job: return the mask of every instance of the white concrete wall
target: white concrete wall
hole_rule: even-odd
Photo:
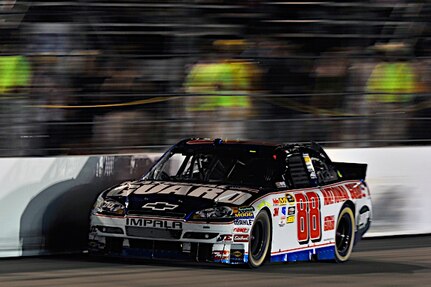
[[[367,177],[367,182],[370,188],[373,204],[373,224],[367,236],[376,236],[397,235],[431,233],[431,147],[403,147],[399,148],[374,148],[352,149],[328,149],[327,153],[333,161],[348,161],[368,164]]]
[[[89,213],[97,195],[108,187],[126,180],[141,177],[148,169],[154,160],[154,156],[142,155],[127,156],[87,156],[44,158],[0,158],[0,257],[47,254],[56,252],[73,251],[85,248],[88,229],[88,223]]]

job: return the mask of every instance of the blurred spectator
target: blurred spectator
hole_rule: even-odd
[[[158,137],[156,135],[159,130],[151,123],[152,117],[151,106],[142,105],[134,105],[133,101],[144,98],[137,92],[149,92],[153,91],[154,86],[141,78],[139,70],[141,63],[139,60],[132,60],[121,59],[111,62],[111,66],[107,69],[105,79],[100,88],[99,101],[94,103],[97,108],[99,104],[98,111],[94,118],[92,134],[92,143],[94,146],[101,147],[107,150],[117,149],[123,152],[128,151],[130,147],[148,145]]]
[[[431,139],[431,129],[429,128],[431,117],[431,99],[430,95],[431,91],[431,59],[424,59],[415,66],[417,67],[418,83],[417,91],[419,94],[415,97],[414,101],[413,120],[409,129],[409,139],[419,140],[418,143],[422,144],[429,139]]]
[[[35,106],[43,104],[44,108],[31,107],[34,117],[32,123],[34,127],[43,138],[43,145],[39,147],[34,147],[34,149],[43,148],[45,151],[37,151],[37,154],[41,153],[47,155],[57,153],[52,149],[63,147],[68,142],[68,138],[75,136],[68,133],[68,125],[63,125],[67,120],[68,113],[72,111],[53,107],[67,105],[70,99],[66,94],[71,91],[68,80],[65,74],[60,74],[56,71],[61,67],[60,57],[53,55],[42,53],[36,53],[31,59],[34,68],[31,91],[31,104]]]
[[[31,77],[31,71],[29,63],[26,57],[22,55],[0,55],[0,94],[2,95],[22,92],[24,88],[28,87]]]
[[[315,79],[314,94],[311,98],[310,105],[317,119],[311,123],[312,139],[317,141],[338,140],[340,134],[338,128],[339,124],[336,120],[327,118],[341,112],[344,103],[347,84],[349,63],[344,51],[340,51],[335,49],[322,54],[320,59],[316,61],[314,72]]]
[[[28,102],[25,96],[29,89],[32,77],[30,64],[26,56],[20,54],[18,49],[9,45],[2,45],[0,48],[0,96],[2,103],[0,106],[1,119],[0,150],[1,155],[28,155],[28,150],[35,143],[32,139],[32,130],[30,127],[31,119],[29,120],[30,115],[26,113],[25,106]],[[18,40],[13,34],[9,40]]]
[[[185,1],[179,5],[172,0],[158,6],[145,1],[126,1],[120,5],[77,5],[77,1],[60,1],[54,5],[8,0],[0,6],[0,31],[1,45],[8,44],[0,53],[1,138],[0,145],[6,155],[16,155],[10,150],[19,150],[18,155],[39,155],[50,154],[130,151],[144,146],[161,147],[188,136],[228,137],[280,141],[319,141],[347,147],[380,145],[389,142],[429,142],[431,138],[429,123],[431,119],[430,80],[430,41],[427,35],[430,18],[431,4],[426,1],[419,3],[403,0],[376,0],[370,1],[358,0],[342,3],[301,2],[209,0]],[[406,39],[410,46],[389,44],[375,45],[380,42],[402,41],[393,39]],[[198,55],[202,50],[212,51],[205,56]],[[370,54],[370,46],[381,54]],[[206,49],[202,43],[210,43],[211,49]]]
[[[256,83],[257,69],[253,62],[242,60],[232,57],[238,54],[243,48],[245,43],[241,40],[218,40],[213,43],[221,52],[215,55],[215,59],[200,61],[192,67],[189,73],[185,84],[186,92],[196,95],[189,96],[189,103],[186,109],[189,111],[195,124],[194,131],[196,136],[243,138],[247,137],[245,120],[251,117],[252,105],[250,97],[246,95],[253,91]]]
[[[393,44],[387,44],[377,45],[376,49],[384,53],[384,57],[381,62],[376,65],[367,83],[367,100],[370,107],[371,117],[370,119],[371,129],[370,133],[373,139],[388,141],[388,142],[405,138],[408,126],[407,116],[408,111],[407,108],[409,104],[413,103],[418,86],[416,72],[413,64],[405,58],[408,47],[402,43],[395,43]]]
[[[351,49],[350,53],[351,63],[348,72],[348,81],[343,108],[343,113],[347,114],[343,122],[342,130],[339,130],[340,137],[343,146],[355,146],[364,147],[369,145],[368,123],[367,116],[368,110],[366,90],[367,82],[376,63],[375,59],[370,55],[361,55],[361,48],[357,47]]]
[[[312,61],[301,59],[300,60],[295,57],[298,53],[296,46],[284,41],[259,37],[249,47],[243,54],[244,57],[253,58],[257,59],[261,75],[260,87],[266,95],[261,97],[257,97],[255,110],[259,119],[264,119],[264,121],[258,121],[257,129],[261,131],[265,129],[265,133],[259,132],[253,133],[253,138],[260,139],[265,139],[269,138],[284,141],[301,141],[303,136],[304,130],[298,122],[303,122],[305,113],[290,104],[293,102],[300,106],[305,106],[306,98],[297,94],[305,91],[309,88],[310,70]],[[267,121],[272,121],[270,125]],[[268,125],[272,127],[268,129]]]

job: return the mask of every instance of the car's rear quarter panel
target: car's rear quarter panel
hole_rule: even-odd
[[[260,210],[265,209],[271,214],[272,226],[271,261],[277,262],[310,260],[313,256],[320,260],[333,259],[334,255],[335,234],[338,216],[345,204],[351,204],[354,210],[357,230],[365,227],[364,222],[371,221],[371,201],[368,189],[362,181],[356,180],[349,180],[320,187],[274,192],[260,198],[253,203],[256,216]],[[369,211],[365,214],[360,215],[360,210],[365,208]]]

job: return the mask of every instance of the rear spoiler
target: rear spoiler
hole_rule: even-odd
[[[367,166],[367,164],[352,163],[338,162],[333,162],[334,165],[341,175],[342,179],[345,180],[365,180],[366,176]]]

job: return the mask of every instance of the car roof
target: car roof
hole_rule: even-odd
[[[257,141],[220,139],[220,138],[213,139],[205,138],[189,138],[181,141],[173,147],[184,148],[188,147],[193,148],[202,148],[209,147],[209,145],[218,146],[222,146],[234,148],[245,149],[258,149],[262,151],[271,152],[278,150],[284,150],[288,152],[293,153],[301,151],[305,152],[310,151],[320,152],[325,154],[322,148],[316,143],[301,144],[293,143],[285,144]]]
[[[189,145],[200,144],[215,144],[236,145],[257,146],[265,146],[272,147],[276,148],[282,146],[282,145],[274,143],[257,141],[234,140],[226,139],[227,140],[217,139],[201,139],[197,138],[199,139],[191,139],[185,140],[185,144]]]

